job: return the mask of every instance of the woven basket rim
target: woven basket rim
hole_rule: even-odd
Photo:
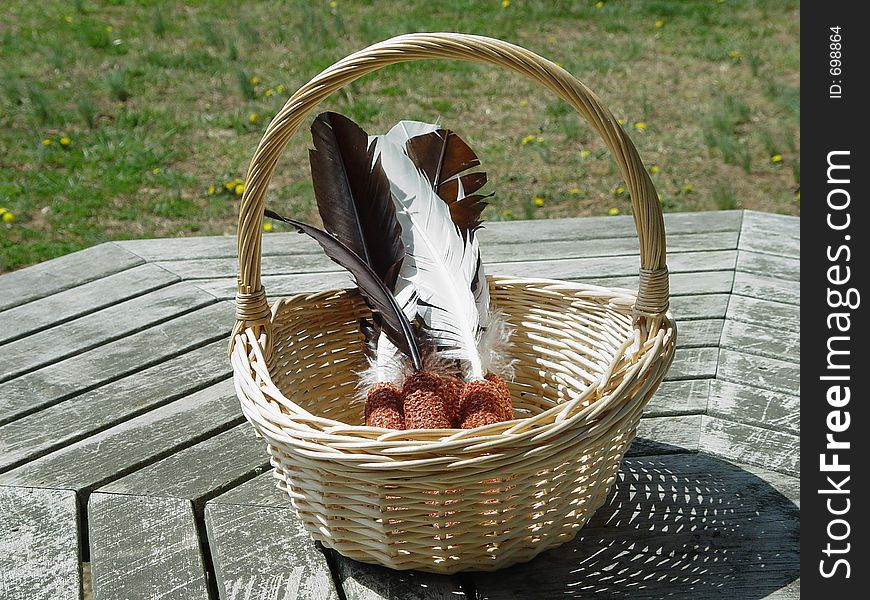
[[[634,338],[628,338],[605,370],[576,398],[559,404],[532,416],[518,418],[472,429],[406,430],[399,431],[362,425],[352,425],[332,418],[316,415],[286,397],[273,380],[268,368],[256,368],[257,382],[252,379],[250,366],[254,361],[248,360],[248,369],[236,361],[249,359],[251,352],[261,367],[267,365],[261,344],[250,329],[240,335],[233,352],[234,378],[249,376],[248,384],[254,383],[260,391],[282,405],[283,410],[279,412],[268,402],[254,403],[248,394],[239,394],[244,411],[254,410],[284,431],[292,424],[294,431],[304,432],[322,442],[341,443],[361,442],[370,450],[373,443],[383,444],[385,454],[399,455],[403,449],[410,452],[430,448],[468,448],[469,444],[479,438],[480,442],[473,445],[477,450],[481,444],[493,443],[501,437],[552,435],[552,431],[547,431],[535,426],[538,421],[560,430],[607,408],[612,401],[621,399],[621,390],[643,376],[661,353],[662,348],[667,342],[666,331],[673,331],[674,325],[670,311],[661,317],[668,327],[662,327],[657,336],[651,338],[633,354],[630,364],[645,363],[640,369],[636,369],[618,387],[578,411],[578,406],[602,384],[610,380],[615,366],[620,362],[625,363],[625,354]],[[609,306],[631,315],[635,294],[630,290],[563,280],[501,276],[488,276],[491,285],[541,285],[554,291],[590,292],[610,298]],[[356,288],[337,288],[316,293],[300,294],[278,299],[271,307],[271,320],[275,319],[282,306],[296,299],[345,293],[356,293]],[[636,338],[638,331],[636,318],[633,328]]]

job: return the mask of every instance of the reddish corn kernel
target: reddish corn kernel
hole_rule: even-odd
[[[461,396],[459,406],[459,416],[461,428],[470,429],[503,421],[504,410],[500,398],[500,391],[496,383],[484,379],[466,383]]]
[[[445,411],[444,403],[437,391],[418,389],[406,395],[403,394],[403,406],[405,414],[405,425],[407,429],[441,429],[450,427],[450,421]]]
[[[495,384],[498,391],[498,399],[501,410],[502,420],[512,420],[514,417],[510,391],[506,383],[503,378],[493,373],[487,373],[485,379]]]
[[[457,427],[459,418],[459,403],[464,385],[464,381],[457,377],[450,375],[441,375],[441,393],[445,408],[445,411],[451,423],[451,427]]]
[[[405,424],[401,391],[395,386],[389,383],[381,382],[372,386],[367,395],[365,405],[365,421],[367,426],[401,430],[405,429]]]

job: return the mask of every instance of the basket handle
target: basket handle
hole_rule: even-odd
[[[638,316],[656,318],[667,311],[669,302],[668,275],[665,259],[665,236],[662,211],[652,182],[644,167],[635,147],[609,110],[604,107],[598,97],[560,66],[516,45],[487,37],[453,33],[414,33],[394,37],[347,56],[323,71],[298,90],[270,122],[249,166],[244,193],[241,202],[237,238],[240,269],[238,277],[236,319],[233,338],[247,327],[262,325],[268,328],[270,312],[261,280],[261,253],[264,198],[277,161],[285,145],[319,103],[333,93],[359,78],[382,67],[397,63],[427,59],[449,59],[492,64],[509,68],[541,84],[572,105],[602,137],[617,163],[629,189],[640,248],[640,280],[635,310]]]

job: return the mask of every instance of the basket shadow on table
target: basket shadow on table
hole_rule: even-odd
[[[604,505],[570,543],[543,553],[530,562],[491,573],[469,573],[458,575],[466,588],[474,588],[480,599],[619,598],[702,598],[728,595],[743,600],[761,599],[789,584],[799,577],[799,508],[766,481],[737,466],[706,454],[680,454],[626,457],[616,484]],[[433,576],[404,572],[405,585],[427,587]],[[367,584],[377,589],[379,578],[368,578]],[[373,589],[388,598],[391,590]],[[634,447],[644,447],[645,440],[637,439]]]

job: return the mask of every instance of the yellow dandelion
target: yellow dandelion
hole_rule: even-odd
[[[569,190],[571,194],[576,195],[580,193],[580,189],[577,187],[573,187]]]
[[[581,158],[585,158],[589,157],[591,153],[590,150],[586,149],[582,149],[584,150],[581,150],[580,155]]]
[[[622,196],[625,192],[625,187],[620,185],[621,186],[617,186],[614,190],[614,194],[617,196]]]
[[[528,104],[528,100],[526,99],[522,99],[521,101],[520,99],[519,106],[522,107],[526,107]]]
[[[645,122],[639,121],[634,124],[635,129],[639,131],[643,131],[647,129],[647,125]]]
[[[271,232],[273,228],[273,224],[270,222],[264,222],[262,228],[264,232]]]
[[[656,20],[655,23],[655,28],[662,28],[664,25],[664,21],[662,20]]]
[[[501,4],[502,8],[508,8],[510,5],[510,0],[502,0]]]
[[[216,187],[213,185],[209,185],[207,189],[207,194],[210,195],[214,195],[216,192]]]
[[[121,109],[123,109],[125,106],[126,105],[122,102],[117,102],[116,104],[116,108]]]
[[[270,97],[274,95],[274,90],[270,88],[266,90],[265,89],[264,95],[268,97]]]
[[[234,191],[237,196],[242,196],[244,192],[244,184],[239,184],[235,186]]]
[[[738,59],[742,56],[742,52],[739,50],[735,49],[728,52],[728,56],[733,59]]]
[[[508,218],[513,216],[513,214],[512,210],[508,209],[502,211],[502,215],[505,217],[509,217]]]
[[[781,154],[775,153],[777,154],[773,154],[770,158],[771,162],[775,163],[779,163],[782,162],[783,158]]]
[[[159,167],[155,167],[151,172],[156,175],[157,173],[158,175],[161,171],[161,168]]]
[[[42,140],[42,145],[47,146],[51,145],[53,142],[54,141],[50,138],[46,138]]]
[[[259,117],[257,113],[250,113],[248,117],[248,119],[249,123],[253,124],[257,122]]]
[[[278,84],[275,89],[278,94],[283,93],[285,90],[285,86],[281,85],[283,84]]]
[[[0,207],[0,216],[1,216],[8,212],[6,208],[4,207]]]
[[[536,207],[543,207],[545,203],[544,199],[538,196],[534,196],[536,197],[533,197],[533,201]]]
[[[658,173],[660,171],[660,167],[658,165],[654,164],[649,167],[649,173],[654,174]]]
[[[544,142],[544,138],[543,136],[539,136],[536,138],[536,142],[539,143],[540,143]]]
[[[250,79],[250,83],[253,85],[258,85],[260,81],[258,77],[256,76],[252,76]]]
[[[72,23],[73,21],[73,17],[71,16],[65,16],[64,19],[66,22],[67,23]]]
[[[523,145],[526,145],[533,142],[535,139],[535,137],[531,135],[526,135],[528,136],[523,137],[521,141]]]
[[[337,7],[337,3],[335,0],[331,0],[329,3],[329,7],[333,9],[336,9]]]
[[[599,1],[595,4],[595,8],[599,10],[603,9],[604,5],[604,3],[603,1]]]
[[[66,147],[70,145],[72,140],[68,137],[64,136],[59,139],[59,141],[60,145]]]
[[[619,215],[621,213],[620,212],[619,208],[615,207],[611,207],[608,211],[608,215],[613,216]]]
[[[687,183],[682,186],[682,191],[684,194],[688,194],[692,193],[694,189],[692,184]]]
[[[800,199],[800,190],[797,190],[795,193],[795,198],[798,202]]]
[[[113,28],[111,25],[107,25],[105,28],[105,31],[109,33],[113,32]]]
[[[3,222],[8,223],[12,223],[15,219],[15,215],[11,212],[7,211],[2,214],[2,218]]]

